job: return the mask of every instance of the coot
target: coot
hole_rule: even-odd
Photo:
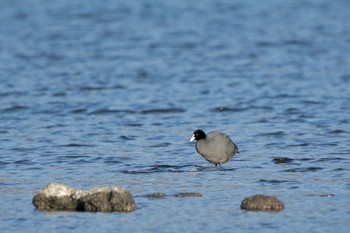
[[[198,130],[194,131],[193,135],[190,141],[196,140],[196,150],[200,155],[209,162],[213,163],[217,166],[227,162],[237,153],[239,154],[239,150],[236,144],[226,135],[222,133],[217,131],[213,131],[207,134],[199,128]]]

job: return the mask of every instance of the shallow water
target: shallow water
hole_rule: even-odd
[[[233,232],[346,232],[350,227],[350,56],[350,4],[347,0],[279,1],[100,1],[45,1],[41,0],[17,1],[4,0],[0,2],[0,163],[0,195],[2,202],[0,217],[1,232],[112,232]],[[31,202],[33,195],[52,180],[83,189],[106,185],[123,186],[133,193],[138,209],[131,213],[43,213],[35,209]],[[213,168],[195,152],[194,144],[188,141],[196,128],[223,131],[235,141],[242,153],[221,168]],[[285,210],[278,213],[261,213],[240,211],[240,203],[245,197],[260,193],[276,196],[286,204]],[[182,192],[197,192],[204,196],[182,198],[170,196]],[[147,198],[143,195],[160,192],[170,195],[160,199]]]

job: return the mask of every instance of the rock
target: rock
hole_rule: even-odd
[[[128,212],[136,209],[136,205],[130,192],[120,187],[104,187],[87,190],[78,190],[62,184],[56,183],[50,183],[40,192],[36,194],[33,199],[33,203],[35,207],[41,210],[50,211],[60,210],[71,211],[110,212],[116,211],[121,212]]]
[[[257,195],[255,195],[244,199],[241,203],[241,209],[256,211],[280,211],[284,209],[284,203],[276,198],[275,196]]]
[[[179,197],[200,197],[204,196],[200,193],[186,192],[182,193],[179,193],[174,195],[174,196]]]
[[[155,193],[143,195],[146,197],[149,198],[162,198],[166,196],[168,196],[164,193],[158,192],[160,193]]]

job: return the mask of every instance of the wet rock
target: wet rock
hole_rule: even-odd
[[[200,193],[186,192],[182,193],[179,193],[174,195],[174,196],[179,197],[200,197],[204,196]]]
[[[41,210],[50,211],[62,210],[69,211],[86,211],[95,212],[99,211],[104,212],[112,212],[116,211],[121,212],[128,212],[136,209],[136,205],[130,192],[120,187],[104,187],[87,190],[78,190],[60,183],[50,183],[40,192],[36,194],[33,199],[33,203],[35,207]]]
[[[258,194],[260,195],[255,195],[244,199],[241,203],[241,209],[256,211],[280,211],[284,209],[284,203],[276,198],[275,196],[269,196]]]
[[[151,193],[153,194],[148,194],[144,195],[145,197],[152,198],[162,198],[166,196],[168,196],[164,193]]]

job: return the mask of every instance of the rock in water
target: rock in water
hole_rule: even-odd
[[[204,196],[200,193],[188,192],[183,192],[185,193],[180,193],[173,195],[176,197],[200,197]]]
[[[241,203],[241,209],[256,211],[280,211],[284,209],[284,203],[276,198],[275,196],[270,196],[262,195],[258,194],[260,195],[255,195],[244,199]]]
[[[136,209],[136,205],[130,192],[123,188],[119,187],[104,187],[87,190],[78,190],[68,186],[58,183],[49,183],[42,191],[36,194],[33,199],[33,203],[35,207],[41,210],[50,211],[61,210],[70,211],[111,212],[117,211],[118,212],[128,212]]]

